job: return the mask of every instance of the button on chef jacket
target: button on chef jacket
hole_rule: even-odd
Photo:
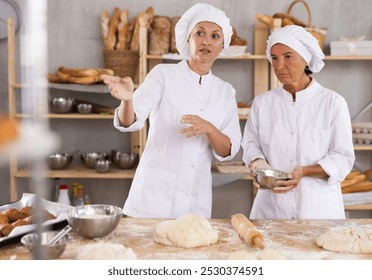
[[[250,117],[246,124],[242,144],[244,150],[243,161],[248,165],[254,158],[266,158],[272,168],[287,172],[291,172],[295,166],[301,166],[319,164],[330,177],[326,179],[303,177],[297,187],[293,191],[286,194],[277,194],[264,190],[259,190],[255,199],[250,216],[253,219],[334,219],[345,218],[343,202],[340,183],[351,170],[355,159],[352,140],[352,133],[350,117],[346,102],[343,97],[314,81],[309,87],[297,93],[295,103],[290,93],[281,88],[274,89],[255,98],[250,112]]]
[[[219,160],[231,160],[239,150],[241,138],[241,132],[235,95],[235,90],[229,83],[225,82],[213,75],[211,71],[200,79],[199,75],[189,69],[188,63],[184,60],[176,64],[159,64],[150,71],[145,80],[134,93],[133,100],[136,121],[128,128],[121,127],[117,116],[118,108],[115,112],[114,127],[123,132],[135,131],[144,127],[145,120],[149,117],[150,124],[146,146],[135,174],[129,194],[122,211],[129,216],[139,218],[175,218],[190,213],[210,218],[212,205],[212,184],[211,167],[212,153]],[[214,153],[205,135],[187,138],[179,131],[192,125],[181,123],[181,116],[187,114],[197,115],[210,122],[231,140],[231,155],[223,158]]]

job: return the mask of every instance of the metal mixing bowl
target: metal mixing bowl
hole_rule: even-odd
[[[48,243],[55,235],[59,233],[58,231],[48,231],[40,233],[42,234],[40,240],[37,233],[31,233],[26,235],[21,238],[21,243],[26,246],[34,258],[49,259],[55,259],[60,257],[64,251],[66,247],[66,243],[68,239],[67,236],[63,236],[57,243],[53,245],[49,245]],[[38,246],[41,246],[41,252],[40,250],[41,255],[38,256]]]
[[[88,152],[80,154],[80,158],[84,165],[88,168],[94,169],[95,167],[95,161],[101,159],[107,160],[109,157],[107,153],[95,152]]]
[[[82,104],[78,104],[77,107],[78,112],[82,114],[90,114],[92,111],[92,105],[90,104],[80,103]]]
[[[276,181],[281,180],[288,180],[288,173],[282,171],[271,169],[257,168],[259,169],[254,169],[251,173],[251,174],[255,181],[259,184],[261,189],[271,190],[275,187],[281,187],[276,185]]]
[[[96,238],[103,237],[111,233],[117,226],[122,216],[122,209],[116,206],[100,204],[92,204],[83,206],[73,207],[68,210],[68,222],[75,232],[86,238]]]
[[[99,159],[94,162],[95,170],[99,173],[106,173],[110,170],[111,162],[110,160],[101,159]]]
[[[114,150],[111,150],[111,160],[114,164],[117,167],[121,169],[130,169],[134,167],[138,162],[139,158],[139,155],[134,153],[127,153]]]
[[[55,170],[59,170],[66,169],[69,165],[71,162],[73,158],[73,155],[65,153],[53,153],[55,154],[50,154],[48,158],[48,164],[51,169]]]
[[[71,112],[75,101],[74,98],[66,98],[61,97],[57,98],[53,98],[51,101],[51,107],[54,113],[67,113]]]

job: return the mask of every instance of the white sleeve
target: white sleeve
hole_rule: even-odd
[[[146,77],[144,81],[138,88],[134,93],[133,100],[133,105],[136,118],[135,122],[131,126],[127,127],[121,126],[119,121],[118,114],[118,108],[115,110],[114,121],[113,120],[114,127],[123,132],[131,132],[139,130],[143,128],[146,120],[151,112],[157,109],[163,94],[164,88],[164,78],[163,74],[158,65],[151,70]]]
[[[254,99],[251,108],[248,119],[245,126],[244,131],[242,142],[243,154],[243,158],[244,163],[248,166],[252,160],[259,158],[265,159],[265,157],[261,147],[258,133],[259,129],[259,115],[258,110],[259,106],[257,103],[257,99]]]
[[[331,109],[333,111],[332,128],[332,136],[328,154],[322,159],[317,162],[324,170],[329,176],[328,181],[329,185],[343,180],[351,170],[353,166],[355,158],[352,137],[352,130],[350,116],[346,101],[342,98],[337,98]]]

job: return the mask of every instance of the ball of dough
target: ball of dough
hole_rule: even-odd
[[[159,223],[156,227],[153,237],[154,241],[166,245],[181,247],[186,248],[191,248],[213,244],[218,241],[218,234],[216,230],[214,230],[208,220],[203,217],[192,214],[188,214],[179,218],[175,220],[170,220]]]
[[[372,253],[372,228],[339,228],[337,229],[331,229],[320,235],[316,240],[317,245],[322,248],[331,251],[347,253]]]

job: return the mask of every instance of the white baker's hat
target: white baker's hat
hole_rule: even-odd
[[[309,68],[313,73],[317,73],[323,68],[324,64],[323,60],[324,58],[324,54],[321,49],[317,40],[313,35],[304,28],[300,26],[294,25],[288,25],[284,27],[274,31],[269,37],[267,42],[267,46],[266,53],[268,60],[272,63],[271,53],[271,49],[274,44],[280,43],[285,45],[289,47],[301,55],[308,64]]]
[[[232,32],[232,27],[230,24],[230,20],[223,11],[210,5],[202,3],[197,3],[187,10],[182,16],[178,22],[175,27],[176,45],[181,57],[185,59],[189,59],[191,54],[190,52],[190,48],[188,45],[188,39],[192,30],[198,22],[206,21],[215,23],[221,27],[224,38],[224,49],[228,49],[231,40]]]

